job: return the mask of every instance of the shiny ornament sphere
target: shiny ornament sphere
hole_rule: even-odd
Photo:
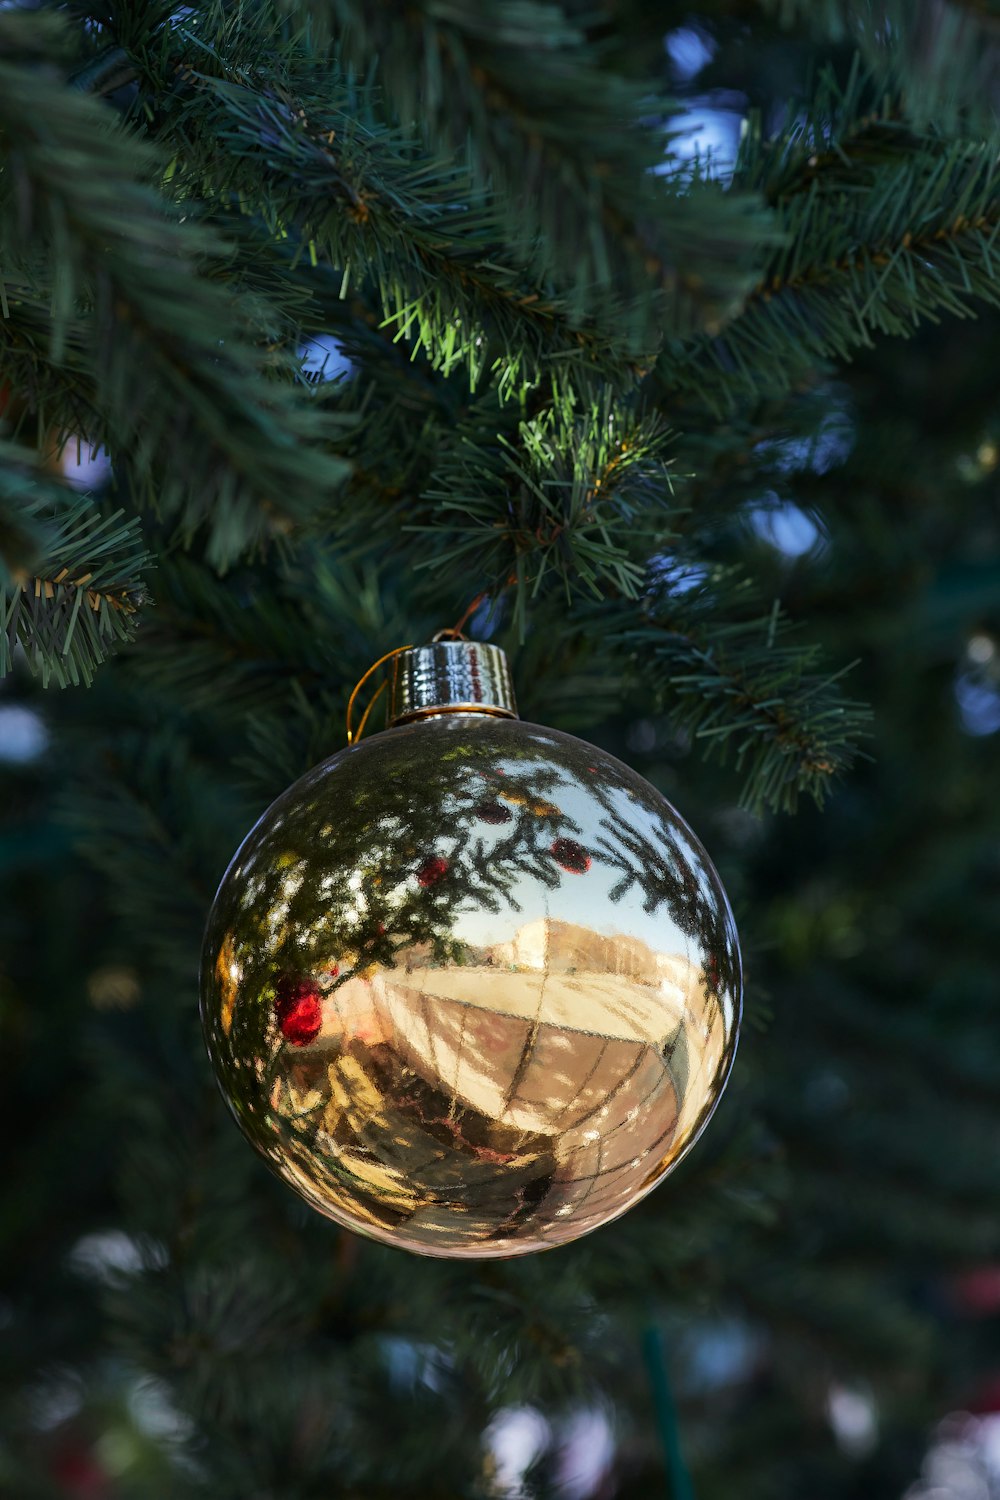
[[[224,877],[209,919],[204,955],[202,1013],[211,1059],[226,1097],[249,1141],[311,1205],[345,1227],[420,1254],[457,1257],[508,1257],[564,1244],[619,1216],[660,1182],[693,1143],[719,1100],[735,1051],[741,1004],[740,950],[725,895],[704,849],[667,801],[624,763],[574,737],[510,717],[463,711],[430,714],[363,741],[322,763],[278,798],[245,840]]]

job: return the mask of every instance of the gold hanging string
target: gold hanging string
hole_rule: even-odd
[[[490,600],[490,593],[488,589],[476,595],[461,616],[451,631],[440,632],[439,634],[448,634],[457,639],[468,639],[463,633],[464,628],[481,605]],[[504,584],[497,592],[491,604],[490,616],[498,606],[504,594],[517,583],[517,571],[512,571],[508,576]]]
[[[463,629],[475,612],[488,597],[488,592],[482,592],[475,597],[459,619],[456,625],[450,633],[456,638],[465,639]]]
[[[384,681],[379,687],[365,711],[356,731],[351,727],[354,708],[358,695],[364,685],[383,664],[413,647],[408,644],[391,651],[379,658],[364,674],[356,684],[350,696],[346,713],[346,723],[347,741],[349,745],[356,743],[361,737],[372,709],[387,685]]]
[[[383,680],[372,697],[361,718],[352,740],[350,729],[348,733],[348,743],[357,743],[363,736],[368,719],[373,709],[386,688],[386,682]]]

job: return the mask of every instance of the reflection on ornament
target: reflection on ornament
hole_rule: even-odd
[[[587,873],[591,866],[591,857],[583,847],[573,839],[561,837],[554,840],[551,846],[551,853],[561,867],[569,873],[580,874]]]
[[[560,809],[552,803],[543,799],[535,798],[520,792],[503,790],[499,794],[505,801],[515,806],[526,808],[535,817],[558,817]]]
[[[322,1007],[320,995],[308,980],[283,976],[276,981],[275,990],[274,1011],[282,1037],[297,1048],[313,1043],[322,1028]]]
[[[232,935],[228,933],[220,946],[216,964],[216,976],[220,997],[220,1019],[224,1032],[228,1035],[232,1022],[234,1006],[238,990],[239,967],[236,961]]]
[[[447,872],[449,867],[448,860],[441,856],[431,856],[422,865],[417,873],[418,884],[425,889],[431,888],[439,882]]]
[[[667,802],[628,767],[575,738],[517,720],[493,674],[497,648],[450,642],[409,653],[429,676],[416,683],[413,720],[359,743],[316,768],[281,797],[248,836],[220,887],[207,928],[203,976],[203,1016],[212,1062],[241,1127],[262,1155],[307,1201],[342,1225],[423,1254],[466,1257],[512,1256],[565,1243],[617,1217],[659,1182],[694,1142],[720,1096],[734,1055],[742,986],[738,945],[724,893],[704,850]],[[484,799],[484,783],[509,790],[518,801]],[[477,674],[462,674],[463,658],[477,652]],[[515,818],[509,807],[552,810]]]
[[[499,802],[491,801],[484,801],[477,804],[474,810],[476,817],[492,825],[500,825],[510,822],[513,813]]]

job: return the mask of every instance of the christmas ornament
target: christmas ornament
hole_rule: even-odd
[[[725,895],[704,849],[663,796],[620,761],[569,735],[518,720],[505,657],[496,647],[454,639],[397,654],[391,670],[390,728],[334,755],[282,794],[248,835],[222,881],[209,919],[204,950],[202,1012],[209,1051],[222,1088],[245,1134],[275,1170],[317,1209],[346,1227],[422,1254],[460,1257],[513,1256],[565,1243],[617,1217],[653,1188],[696,1140],[724,1088],[736,1045],[741,1003],[740,950]]]

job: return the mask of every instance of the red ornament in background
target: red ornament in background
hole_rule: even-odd
[[[591,858],[585,849],[573,839],[561,837],[554,840],[551,846],[551,852],[557,863],[567,872],[581,874],[586,873],[591,868]]]
[[[319,993],[307,978],[283,976],[277,981],[274,1008],[280,1031],[285,1040],[295,1046],[304,1046],[314,1041],[322,1026],[322,1007]]]
[[[421,866],[417,873],[418,884],[423,888],[430,888],[437,884],[446,873],[449,867],[449,863],[444,857],[435,855],[428,858]]]
[[[951,1283],[952,1298],[961,1313],[971,1316],[990,1316],[1000,1313],[1000,1265],[987,1263],[970,1268],[955,1276]]]
[[[61,1443],[51,1460],[49,1473],[59,1486],[59,1493],[74,1500],[101,1500],[112,1495],[112,1477],[99,1461],[90,1444],[83,1436],[73,1432]]]
[[[481,820],[494,825],[499,825],[509,822],[512,817],[511,810],[498,801],[483,801],[476,805],[474,810],[477,817]]]

